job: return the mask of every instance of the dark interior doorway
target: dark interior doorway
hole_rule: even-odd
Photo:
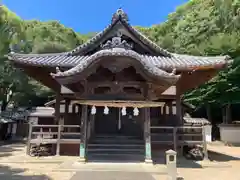
[[[133,108],[126,108],[127,113],[124,117],[121,112],[121,108],[117,108],[111,107],[109,108],[109,112],[108,114],[104,114],[104,107],[97,107],[97,111],[95,119],[95,132],[96,134],[107,135],[114,135],[131,136],[135,136],[142,137],[143,135],[143,127],[140,112],[138,116],[134,116],[133,113]]]

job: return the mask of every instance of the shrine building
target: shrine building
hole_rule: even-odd
[[[122,9],[118,9],[114,14],[109,25],[104,29],[86,42],[69,52],[46,54],[22,54],[11,52],[8,57],[16,68],[20,68],[29,76],[53,90],[56,94],[52,116],[47,118],[40,114],[35,122],[31,122],[29,126],[28,154],[32,144],[40,143],[47,143],[52,144],[52,148],[56,155],[77,155],[81,161],[93,160],[99,157],[125,158],[127,160],[136,157],[140,160],[151,163],[155,155],[160,153],[162,149],[172,149],[179,151],[185,145],[192,145],[199,144],[204,146],[206,155],[206,142],[203,125],[197,126],[187,125],[184,119],[184,109],[181,97],[185,92],[197,87],[214,77],[218,72],[229,64],[230,60],[229,56],[222,56],[206,57],[172,53],[160,47],[134,27],[130,25],[128,16]]]

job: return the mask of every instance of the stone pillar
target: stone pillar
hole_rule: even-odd
[[[177,154],[176,152],[172,150],[168,150],[167,152],[166,150],[166,160],[167,172],[167,176],[168,174],[167,180],[177,180],[177,161],[176,156],[177,158]]]
[[[151,125],[150,118],[150,108],[144,108],[144,129],[145,145],[145,162],[148,163],[152,163],[151,141],[151,134],[150,123]]]
[[[208,153],[207,146],[206,135],[205,128],[203,125],[202,129],[202,133],[203,143],[203,148],[204,158],[205,160],[209,160],[208,157]]]
[[[80,160],[81,162],[85,162],[86,160],[86,151],[87,135],[87,118],[88,116],[87,105],[82,105],[81,118],[81,132],[80,147]]]

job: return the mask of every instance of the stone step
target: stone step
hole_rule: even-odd
[[[134,148],[138,149],[140,148],[144,148],[144,144],[88,144],[88,147],[91,148],[96,148],[103,147],[111,149],[112,148],[117,148],[122,149],[126,148],[125,149],[129,148],[130,149]]]
[[[90,152],[102,152],[100,153],[105,152],[109,152],[109,153],[113,152],[117,152],[124,153],[122,152],[127,153],[139,153],[137,152],[141,153],[144,153],[144,149],[143,148],[139,149],[128,149],[130,148],[126,149],[122,149],[116,148],[118,149],[112,148],[106,148],[100,147],[98,148],[88,148],[87,151]]]
[[[121,162],[129,162],[134,161],[134,162],[136,161],[141,162],[139,161],[144,161],[145,157],[144,159],[144,154],[135,154],[119,153],[106,153],[100,152],[102,153],[89,153],[88,156],[88,160],[93,161],[105,161],[105,162],[107,161],[112,162],[116,161]]]
[[[144,144],[144,141],[143,140],[127,139],[111,139],[97,138],[99,139],[93,138],[95,139],[90,140],[90,144],[100,144],[98,143],[103,144]]]
[[[136,139],[141,140],[142,138],[137,136],[133,136],[119,135],[97,135],[93,138],[100,139],[98,138],[102,139],[100,138],[109,139]]]

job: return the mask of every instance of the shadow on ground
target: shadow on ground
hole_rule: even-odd
[[[130,172],[112,171],[105,171],[107,172],[101,171],[91,171],[86,172],[78,172],[69,180],[79,180],[83,179],[95,180],[132,180],[154,180],[154,179],[149,173],[143,172]]]
[[[224,154],[212,151],[208,151],[209,155],[209,159],[212,161],[225,162],[229,161],[233,161],[240,160],[240,158],[232,156],[231,156]]]
[[[3,180],[52,180],[51,178],[45,175],[24,175],[24,171],[25,173],[26,169],[12,169],[8,166],[4,166],[0,165],[0,179]]]
[[[188,160],[184,157],[178,157],[177,160],[177,167],[180,168],[203,168],[202,166],[195,161],[191,160]],[[154,164],[166,164],[166,158],[162,156],[163,157],[153,157],[153,160]]]
[[[1,142],[0,149],[0,158],[11,156],[13,153],[19,151],[19,152],[23,150],[21,149],[26,145],[21,142],[17,143],[10,142],[12,141],[8,141],[6,142]]]

